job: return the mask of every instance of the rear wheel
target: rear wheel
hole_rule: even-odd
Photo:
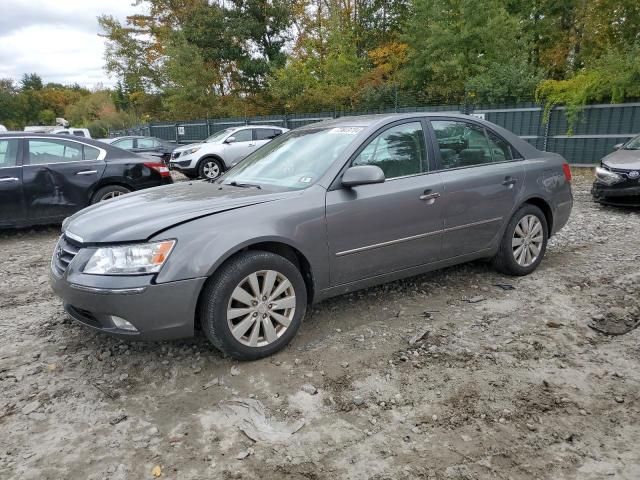
[[[293,338],[300,326],[306,310],[307,294],[303,278],[297,267],[287,259],[273,253],[261,251],[248,251],[240,254],[228,261],[209,281],[203,292],[200,313],[201,324],[205,334],[215,347],[234,358],[242,360],[254,360],[270,355],[280,350]]]
[[[131,192],[131,190],[125,187],[118,185],[108,185],[97,190],[92,197],[91,204],[94,204],[103,201],[109,200]]]
[[[223,170],[221,162],[219,160],[212,158],[205,158],[200,162],[198,170],[199,175],[201,178],[210,179],[212,180],[218,178],[222,174]]]
[[[545,215],[538,207],[530,204],[524,204],[516,213],[510,221],[506,229],[497,254],[493,260],[494,267],[502,273],[517,276],[523,276],[533,272],[539,265],[546,251],[548,236],[548,227]]]

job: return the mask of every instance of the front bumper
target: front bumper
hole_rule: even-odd
[[[169,167],[171,170],[184,171],[192,171],[196,169],[198,159],[191,155],[187,155],[183,156],[182,155],[173,159],[173,155],[169,162]]]
[[[595,201],[603,204],[621,206],[640,206],[640,185],[637,181],[632,184],[629,181],[611,186],[607,186],[595,180],[591,190],[591,193]]]
[[[100,286],[75,284],[66,279],[66,275],[59,277],[50,272],[50,283],[54,293],[62,299],[66,312],[75,320],[92,328],[118,337],[139,340],[168,340],[193,336],[194,330],[196,307],[200,291],[206,279],[202,278],[192,279],[162,284],[153,284],[150,276],[138,277],[134,285],[130,278],[123,282],[117,277],[98,277]],[[114,316],[125,320],[135,327],[135,331],[119,328],[113,320]],[[113,284],[109,287],[105,285],[105,281]]]

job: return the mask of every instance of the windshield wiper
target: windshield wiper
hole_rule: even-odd
[[[253,188],[262,189],[261,185],[246,183],[240,183],[236,181],[231,181],[233,182],[225,183],[225,185],[226,185],[243,188]]]

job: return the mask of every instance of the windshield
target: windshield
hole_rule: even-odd
[[[212,135],[204,140],[204,143],[214,143],[222,141],[225,137],[232,133],[233,129],[226,129]]]
[[[626,144],[622,147],[626,150],[640,150],[640,136],[638,136],[633,139]]]
[[[318,180],[353,141],[355,137],[362,129],[361,127],[340,127],[336,128],[323,128],[292,131],[278,137],[248,157],[221,179],[222,184],[253,185],[269,185],[297,190],[307,188]]]

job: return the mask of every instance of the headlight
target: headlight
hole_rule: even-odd
[[[198,151],[202,147],[195,147],[183,151],[182,155],[190,155]]]
[[[98,248],[94,253],[84,268],[83,272],[87,274],[106,275],[131,275],[155,273],[159,271],[169,256],[176,242],[175,240],[168,240],[159,242]]]
[[[610,186],[623,181],[624,177],[614,172],[612,172],[604,168],[600,167],[596,167],[596,176],[597,180],[609,186]]]

